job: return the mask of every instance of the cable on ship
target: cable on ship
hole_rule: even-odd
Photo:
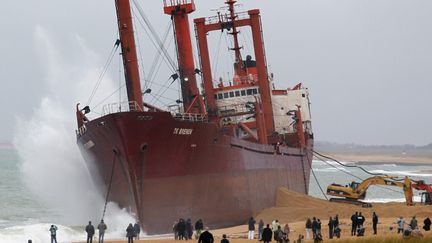
[[[112,168],[110,178],[108,189],[106,195],[105,201],[104,208],[101,220],[103,220],[105,216],[108,202],[109,196],[111,189],[113,179],[115,168],[115,164],[117,157],[117,151],[115,150],[113,150],[114,156],[113,155]]]
[[[330,160],[344,167],[353,168],[358,168],[365,172],[366,173],[375,176],[388,176],[387,174],[377,173],[373,173],[368,171],[362,167],[361,166],[353,165],[347,165],[329,156],[324,155],[314,150],[310,150],[314,155],[315,158],[336,169],[344,173],[362,181],[365,179],[361,178],[347,171],[341,169],[325,160],[326,159]],[[383,189],[398,193],[403,194],[402,192],[386,187],[378,185],[375,185]]]

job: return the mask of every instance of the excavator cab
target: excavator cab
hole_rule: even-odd
[[[350,183],[349,186],[351,188],[354,190],[356,190],[360,183],[354,181]]]

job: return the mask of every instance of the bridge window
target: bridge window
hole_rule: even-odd
[[[223,94],[219,93],[220,94],[216,94],[218,95],[218,99],[220,100],[223,99]]]
[[[231,98],[234,97],[234,92],[230,92],[229,94]]]
[[[258,92],[257,89],[253,89],[253,93],[255,96]]]
[[[229,94],[228,93],[224,93],[223,95],[225,99],[228,98],[229,98]]]
[[[249,89],[248,88],[247,93],[248,96],[253,94],[253,89]]]
[[[235,91],[235,96],[238,97],[240,96],[240,91]]]
[[[245,90],[241,90],[241,96],[246,96],[246,91]]]

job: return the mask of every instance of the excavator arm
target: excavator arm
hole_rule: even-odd
[[[406,176],[402,183],[401,181],[397,181],[398,177],[382,176],[377,176],[366,179],[360,183],[353,182],[349,185],[344,186],[335,184],[328,186],[327,191],[327,195],[336,196],[334,197],[345,198],[343,199],[334,199],[331,201],[343,201],[356,202],[366,197],[366,193],[369,187],[373,185],[391,186],[403,188],[407,204],[412,206],[413,202],[413,195],[411,183],[411,180]],[[361,204],[365,207],[365,203],[353,203],[356,204]],[[370,204],[366,204],[367,207]]]

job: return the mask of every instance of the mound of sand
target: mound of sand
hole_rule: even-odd
[[[402,216],[406,218],[410,218],[415,215],[421,218],[428,216],[432,217],[432,206],[419,205],[409,206],[403,203],[373,204],[373,208],[364,208],[353,205],[341,203],[336,203],[312,197],[291,191],[285,188],[279,188],[278,191],[276,201],[276,206],[262,211],[262,212],[257,215],[258,220],[262,218],[265,222],[271,222],[272,220],[277,219],[282,222],[293,222],[304,221],[308,218],[315,217],[327,220],[331,216],[338,214],[341,219],[349,219],[354,212],[361,212],[370,219],[373,212],[376,212],[380,217],[387,218],[395,218]]]

